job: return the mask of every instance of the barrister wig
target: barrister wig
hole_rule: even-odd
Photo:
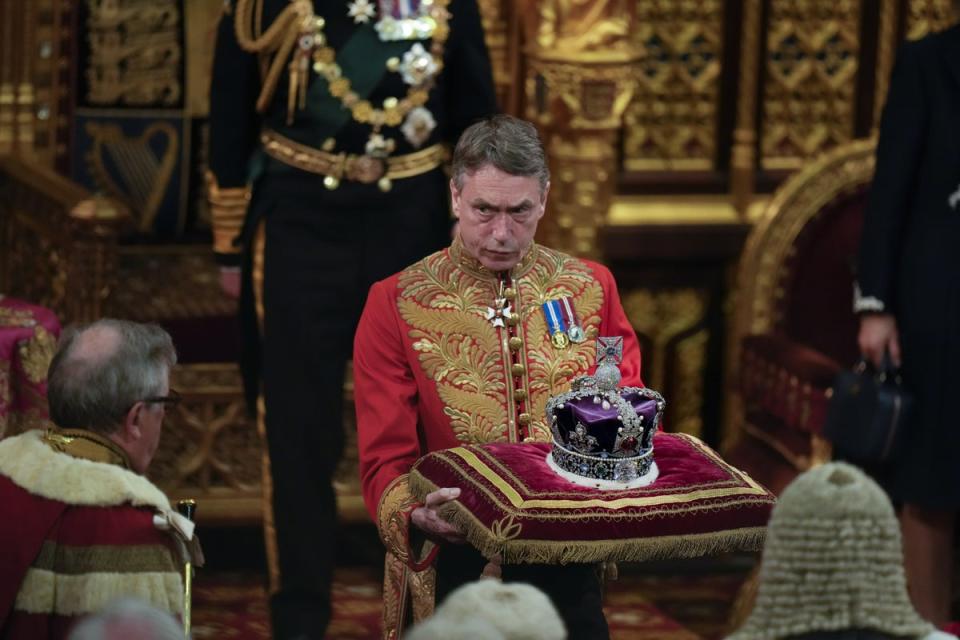
[[[934,631],[933,626],[922,619],[911,604],[907,594],[899,526],[891,503],[879,486],[859,469],[844,463],[830,463],[812,469],[800,475],[786,488],[773,511],[763,552],[757,598],[754,608],[742,627],[730,637],[734,640],[773,640],[811,632],[856,629],[868,629],[903,637],[924,637]]]
[[[405,636],[405,640],[464,640],[478,638],[497,640],[562,640],[567,638],[565,627],[557,611],[547,596],[532,585],[519,583],[504,583],[499,580],[486,578],[464,585],[453,591],[436,610],[433,617],[415,627]]]

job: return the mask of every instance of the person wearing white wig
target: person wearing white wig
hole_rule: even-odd
[[[875,482],[857,468],[839,461],[814,468],[798,476],[784,491],[772,513],[763,554],[756,604],[741,628],[729,636],[729,640],[828,639],[868,640],[891,638],[951,639],[956,637],[936,630],[933,625],[920,617],[908,598],[899,525],[890,500]]]
[[[566,640],[567,633],[559,614],[548,597],[532,585],[521,583],[504,583],[496,579],[487,578],[464,585],[453,591],[436,610],[433,616],[414,627],[404,636],[405,640],[465,640],[469,639],[498,640]]]

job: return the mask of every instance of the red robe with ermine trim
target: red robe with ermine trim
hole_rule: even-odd
[[[73,626],[83,617],[97,611],[119,597],[136,597],[178,617],[183,611],[184,595],[182,575],[185,548],[176,543],[173,531],[159,529],[154,517],[171,513],[167,498],[146,478],[115,464],[77,458],[47,446],[42,432],[35,430],[0,441],[0,555],[0,638],[66,638]]]

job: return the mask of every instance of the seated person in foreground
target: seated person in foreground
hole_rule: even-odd
[[[404,636],[404,640],[474,640],[480,638],[484,640],[565,640],[567,635],[560,616],[548,598],[540,591],[529,584],[505,583],[495,579],[486,578],[460,587],[451,593],[431,618],[417,625]]]
[[[169,335],[157,326],[102,319],[86,327],[66,330],[49,368],[48,391],[51,420],[60,428],[31,431],[0,441],[0,547],[4,552],[0,570],[0,638],[64,638],[79,619],[102,608],[120,596],[135,597],[176,616],[183,614],[184,590],[181,573],[193,524],[171,510],[166,496],[144,476],[156,451],[167,404],[171,402],[168,375],[177,358]]]
[[[151,606],[139,600],[131,598],[125,598],[115,601],[99,612],[86,618],[74,627],[68,640],[186,640],[182,625],[168,613]]]
[[[899,524],[890,500],[877,484],[857,468],[839,461],[813,468],[797,477],[783,492],[771,516],[761,567],[756,605],[741,628],[730,636],[728,640],[778,640],[782,639],[827,640],[884,640],[896,638],[956,639],[951,635],[938,631],[917,613],[908,597]]]
[[[400,633],[407,594],[411,594],[415,619],[423,619],[453,589],[480,576],[487,560],[464,542],[462,532],[439,516],[439,508],[459,495],[458,487],[441,488],[417,505],[406,482],[411,467],[423,454],[468,443],[551,441],[544,410],[548,397],[567,390],[572,379],[591,372],[595,363],[595,341],[598,336],[623,336],[622,384],[641,387],[639,344],[624,313],[611,272],[602,266],[537,245],[532,239],[544,213],[550,184],[543,146],[532,124],[507,116],[496,116],[467,128],[455,148],[450,185],[453,211],[459,220],[459,231],[451,246],[372,286],[355,338],[354,363],[360,469],[365,501],[387,548],[384,600],[384,637]],[[602,610],[600,585],[593,565],[515,565],[502,567],[503,580],[528,582],[545,591],[563,617],[571,638],[607,638],[609,634]],[[439,544],[434,595],[432,576],[435,544]]]

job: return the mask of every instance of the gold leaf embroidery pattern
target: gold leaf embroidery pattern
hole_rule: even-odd
[[[377,511],[379,532],[385,547],[405,563],[408,561],[408,547],[407,540],[408,524],[405,512],[416,502],[408,487],[407,480],[407,474],[403,474],[392,481],[384,491],[380,499]]]
[[[486,307],[494,297],[493,285],[458,271],[445,251],[428,257],[401,274],[399,284],[401,292],[398,308],[401,316],[412,329],[409,334],[424,371],[435,382],[453,433],[460,441],[468,443],[484,443],[507,440],[507,419],[504,405],[507,383],[500,361],[500,342],[495,329],[485,318]]]
[[[527,319],[526,332],[529,348],[527,353],[529,377],[529,409],[532,419],[528,440],[549,441],[551,436],[544,417],[545,405],[550,396],[568,389],[573,378],[586,373],[595,360],[595,343],[601,320],[600,313],[603,303],[603,290],[588,267],[580,261],[555,251],[542,251],[544,258],[536,264],[529,275],[530,298],[524,295],[525,309],[529,305],[530,311],[524,314]],[[572,300],[587,337],[585,341],[562,350],[553,349],[540,305],[547,301],[567,296]]]
[[[453,433],[461,442],[478,444],[508,440],[508,393],[513,393],[503,364],[510,360],[496,330],[485,317],[487,307],[494,298],[494,283],[460,270],[444,251],[426,258],[400,275],[398,310],[411,329],[409,335],[424,371],[435,382]],[[518,303],[521,320],[518,330],[524,340],[529,394],[528,410],[531,415],[528,440],[550,440],[550,431],[543,418],[545,404],[550,395],[566,390],[574,377],[585,373],[593,363],[595,349],[593,341],[598,334],[603,296],[602,288],[585,264],[564,254],[540,247],[535,264],[514,283],[520,297]],[[541,306],[543,302],[562,297],[571,298],[589,339],[558,351],[551,344]]]

